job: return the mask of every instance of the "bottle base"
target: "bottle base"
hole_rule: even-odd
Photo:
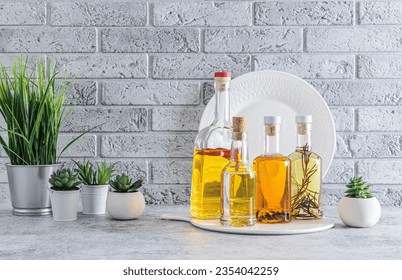
[[[308,212],[302,211],[293,210],[292,213],[292,219],[295,220],[318,220],[322,218],[323,217],[323,213],[322,209],[315,209],[315,211]]]
[[[190,213],[193,218],[205,220],[215,220],[220,218],[220,201],[211,201],[213,202],[196,203],[192,202],[190,209]]]
[[[221,216],[220,221],[221,225],[225,226],[238,227],[242,227],[251,226],[255,225],[256,221],[257,220],[253,217],[236,217],[222,218]]]
[[[193,218],[204,220],[215,220],[220,218],[220,214],[210,213],[203,213],[192,211],[191,212],[192,219]]]
[[[291,221],[291,216],[290,212],[281,212],[267,211],[263,211],[265,212],[259,211],[261,212],[257,213],[257,222],[260,223],[268,224],[277,223],[287,223]]]

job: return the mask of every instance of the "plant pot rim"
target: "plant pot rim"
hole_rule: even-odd
[[[109,191],[110,193],[123,194],[131,194],[142,193],[140,191],[132,192],[121,192],[113,191]]]
[[[349,200],[369,200],[376,199],[376,197],[374,196],[370,198],[354,198],[348,197],[344,196],[346,197],[342,197]]]
[[[94,185],[90,185],[82,184],[82,188],[83,187],[95,188],[106,187],[104,186],[109,187],[109,184]]]
[[[52,192],[63,193],[70,193],[79,192],[80,190],[81,189],[75,190],[54,190],[50,188],[49,188]]]
[[[44,167],[50,167],[59,166],[63,164],[61,163],[50,164],[42,165],[14,165],[10,163],[9,163],[4,164],[8,167],[22,167],[27,168]]]

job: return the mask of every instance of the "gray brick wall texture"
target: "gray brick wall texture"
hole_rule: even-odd
[[[203,109],[213,94],[212,73],[219,69],[229,69],[235,77],[250,71],[269,69],[286,71],[305,79],[320,92],[332,110],[337,130],[337,150],[332,166],[324,180],[324,205],[336,205],[343,194],[345,183],[353,176],[365,176],[374,186],[374,191],[383,205],[402,206],[402,74],[402,3],[397,1],[243,1],[184,1],[178,2],[161,0],[139,1],[92,1],[78,0],[73,3],[50,0],[42,2],[0,0],[0,62],[8,67],[18,53],[27,53],[31,62],[40,57],[59,62],[68,78],[77,77],[67,93],[66,105],[78,104],[61,130],[60,147],[74,136],[95,125],[103,124],[84,137],[64,155],[63,160],[88,158],[98,162],[105,159],[109,162],[118,161],[117,169],[146,180],[144,191],[148,204],[185,204],[189,202],[193,143]],[[0,152],[0,201],[8,201],[7,179],[4,166],[7,161],[4,152]]]

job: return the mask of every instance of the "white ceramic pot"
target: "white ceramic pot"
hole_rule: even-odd
[[[83,211],[83,214],[105,214],[106,210],[106,203],[109,187],[109,185],[84,185],[81,189],[81,195]]]
[[[79,202],[79,198],[80,190],[64,191],[57,191],[51,190],[51,203],[53,215],[53,220],[58,221],[73,221],[77,219],[77,215]]]
[[[145,207],[145,200],[143,194],[140,192],[125,193],[113,192],[109,192],[106,205],[107,205],[107,210],[110,216],[115,219],[124,220],[133,219],[137,218],[142,215]]]
[[[340,218],[347,226],[356,227],[370,227],[375,225],[379,221],[381,214],[381,207],[378,201],[375,197],[366,199],[362,198],[355,198],[343,197],[340,201],[338,208],[338,213]]]

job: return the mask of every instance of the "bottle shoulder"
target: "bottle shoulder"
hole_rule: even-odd
[[[197,135],[195,141],[195,149],[216,148],[224,148],[229,149],[232,141],[232,132],[231,128],[225,127],[221,127],[209,126],[202,129]]]
[[[295,151],[289,155],[289,159],[293,160],[298,159],[303,157],[303,152],[297,150]],[[310,159],[315,159],[317,161],[321,161],[321,158],[317,153],[313,152],[308,152],[308,155]]]
[[[234,162],[230,162],[223,168],[223,172],[248,173],[254,173],[252,167],[242,162],[237,162],[239,163]]]
[[[253,162],[254,164],[257,163],[267,161],[272,161],[285,162],[289,162],[290,160],[288,157],[281,154],[273,154],[271,155],[261,155],[255,158]]]

